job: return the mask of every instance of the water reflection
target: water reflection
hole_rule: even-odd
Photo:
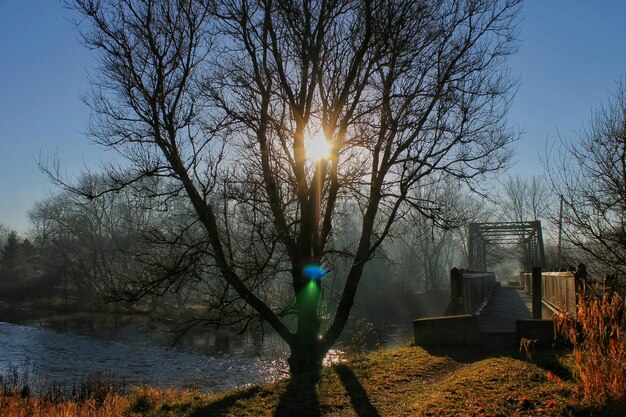
[[[142,316],[80,314],[71,316],[49,316],[16,324],[0,322],[0,373],[4,374],[10,366],[28,361],[33,365],[38,376],[47,384],[70,385],[99,372],[108,372],[124,380],[126,386],[142,383],[167,387],[181,387],[193,384],[207,391],[220,391],[233,387],[274,381],[287,375],[287,347],[283,340],[272,332],[251,331],[241,335],[227,329],[217,330],[202,328],[187,333],[175,347],[170,347],[171,335],[167,334],[165,325]],[[409,325],[386,327],[386,347],[406,343],[409,337]],[[324,363],[336,363],[342,359],[342,350],[332,350]]]
[[[240,341],[237,349],[228,342],[225,335],[214,335],[214,349],[223,350],[227,342],[230,352],[219,355],[204,355],[185,348],[165,346],[156,334],[142,337],[128,326],[120,331],[120,339],[96,338],[82,334],[56,331],[39,327],[23,326],[0,322],[0,373],[4,373],[11,366],[29,361],[34,367],[37,375],[46,384],[70,385],[99,372],[109,372],[122,378],[127,385],[143,383],[165,387],[178,387],[190,385],[197,385],[208,391],[219,390],[250,384],[272,381],[285,376],[286,362],[283,355],[270,355],[268,351],[261,355],[250,355],[244,347],[246,341]]]

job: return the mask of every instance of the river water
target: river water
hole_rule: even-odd
[[[286,359],[288,352],[286,344],[273,332],[251,331],[240,335],[230,330],[201,329],[189,333],[173,347],[164,327],[146,317],[86,314],[68,316],[53,316],[10,323],[0,321],[0,375],[5,375],[11,367],[31,368],[39,386],[70,386],[98,374],[104,374],[127,387],[142,383],[164,387],[182,387],[194,385],[205,391],[217,391],[240,386],[274,381],[287,375]],[[410,323],[397,325],[386,325],[383,329],[385,348],[406,344],[411,336]],[[339,350],[330,352],[332,358],[339,358],[342,354]]]

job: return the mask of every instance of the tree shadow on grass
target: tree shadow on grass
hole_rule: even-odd
[[[219,400],[194,410],[188,415],[191,417],[204,417],[208,416],[217,417],[221,416],[232,415],[233,408],[239,400],[240,401],[252,398],[260,393],[261,389],[260,387],[252,387],[247,389],[235,392],[226,396]]]
[[[320,406],[316,388],[317,383],[320,377],[319,371],[300,375],[292,376],[288,382],[284,392],[280,399],[274,415],[277,417],[289,417],[293,416],[312,417],[316,417],[321,415]]]
[[[350,398],[350,401],[358,417],[381,417],[378,411],[371,403],[367,393],[352,370],[347,365],[335,365],[335,370],[338,375]]]

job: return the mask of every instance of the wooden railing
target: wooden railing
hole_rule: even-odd
[[[567,272],[541,272],[542,301],[553,309],[571,313],[574,313],[576,308],[576,286],[574,272],[569,271]],[[532,273],[520,273],[520,286],[529,293],[532,294]]]
[[[475,312],[482,304],[494,286],[496,280],[495,273],[489,272],[468,272],[454,268],[450,271],[451,287],[451,300],[445,315],[470,314]]]

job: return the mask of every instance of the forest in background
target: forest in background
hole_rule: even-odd
[[[202,257],[205,243],[185,201],[172,199],[166,207],[150,207],[151,201],[135,189],[129,188],[90,200],[67,190],[36,203],[30,212],[31,228],[24,236],[3,226],[0,230],[0,299],[8,305],[22,304],[65,311],[98,311],[105,310],[150,312],[160,316],[179,319],[192,317],[209,322],[213,319],[205,314],[206,305],[218,312],[226,299],[225,288],[218,286],[211,276],[220,273]],[[504,221],[521,221],[540,218],[546,214],[548,194],[545,184],[537,177],[529,179],[511,175],[502,186],[496,200],[479,199],[452,182],[423,191],[421,198],[445,202],[447,224],[438,224],[418,213],[402,219],[399,233],[383,246],[368,264],[355,306],[355,315],[373,321],[406,321],[416,317],[441,313],[449,299],[449,270],[466,264],[467,224],[471,222]],[[514,280],[524,260],[520,247],[493,247],[489,258],[502,280]],[[346,266],[337,257],[337,262],[327,265],[329,274],[325,281],[326,299],[333,300],[333,287],[341,287]],[[341,218],[335,240],[338,248],[354,240],[355,222],[348,214]],[[555,244],[547,243],[548,257],[554,265],[558,262]],[[82,182],[106,183],[105,176],[83,177]],[[289,298],[281,290],[281,283],[278,279],[272,296]]]

